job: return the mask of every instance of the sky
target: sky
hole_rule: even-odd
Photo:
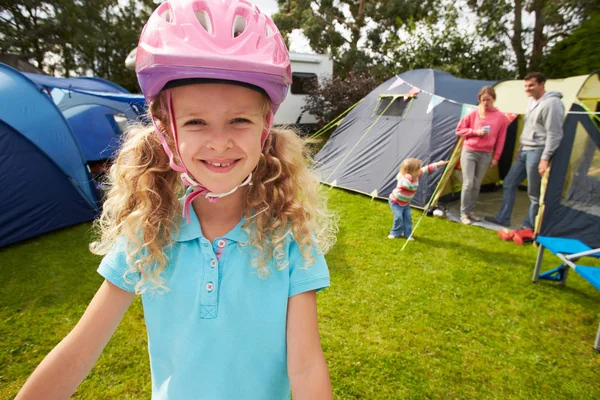
[[[269,16],[270,16],[278,11],[278,6],[276,0],[252,0],[252,4],[253,3],[265,14]]]

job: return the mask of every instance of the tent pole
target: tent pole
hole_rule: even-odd
[[[460,137],[455,146],[450,158],[449,162],[445,168],[441,178],[429,201],[426,205],[417,223],[414,228],[409,237],[412,237],[414,233],[419,225],[423,217],[426,213],[431,205],[436,204],[440,196],[441,189],[443,182],[444,186],[448,180],[450,175],[455,168],[457,162],[461,152],[463,144],[464,137]],[[402,252],[407,245],[409,241],[407,240],[401,249]]]
[[[433,205],[437,204],[438,199],[441,195],[441,189],[447,182],[451,174],[454,170],[457,162],[460,156],[464,141],[464,137],[459,137],[459,139],[455,145],[453,152],[451,154],[450,159],[448,164],[452,168],[446,167],[442,176],[432,195],[433,201],[430,203]]]

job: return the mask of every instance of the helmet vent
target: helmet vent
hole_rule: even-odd
[[[247,23],[246,19],[243,16],[237,15],[234,20],[233,26],[232,29],[232,37],[236,37],[241,35],[244,31],[246,27]]]
[[[209,14],[204,10],[196,10],[195,13],[197,19],[200,24],[208,33],[212,33],[212,25]]]
[[[168,3],[163,3],[161,8],[158,9],[158,15],[164,20],[169,23],[173,23],[173,15],[170,4]]]
[[[272,27],[268,24],[266,24],[265,27],[265,36],[268,37],[272,36],[273,35],[273,31]]]

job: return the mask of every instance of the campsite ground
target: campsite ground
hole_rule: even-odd
[[[500,241],[492,231],[425,217],[416,233],[417,240],[400,253],[404,241],[386,239],[392,217],[385,202],[333,189],[330,204],[341,215],[338,243],[327,257],[333,286],[319,294],[320,331],[337,399],[470,398],[509,399],[600,399],[600,354],[591,349],[600,318],[600,297],[598,291],[575,274],[571,274],[565,288],[546,282],[532,285],[531,278],[536,251],[531,245],[522,247]],[[87,251],[90,224],[83,224],[0,250],[0,338],[0,398],[12,398],[38,362],[76,323],[102,280],[94,271],[100,259]],[[80,399],[148,399],[150,394],[150,379],[141,302],[137,298],[95,367],[73,398]],[[544,263],[545,269],[555,266],[555,259],[548,253]],[[415,224],[420,213],[413,212]]]

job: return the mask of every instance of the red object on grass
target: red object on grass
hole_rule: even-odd
[[[534,239],[534,234],[533,230],[529,229],[520,229],[522,230],[518,230],[514,231],[513,242],[519,245],[523,245],[526,242],[532,242]]]
[[[500,229],[502,230],[498,231],[498,237],[503,240],[508,241],[513,240],[513,239],[515,232],[514,230],[504,229]]]

